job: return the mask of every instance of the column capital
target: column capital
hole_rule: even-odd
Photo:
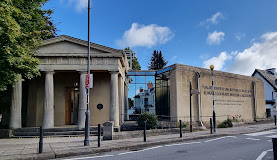
[[[109,71],[110,74],[119,74],[119,71]]]
[[[53,71],[44,71],[46,75],[47,74],[55,74],[55,72]]]
[[[79,74],[87,74],[87,71],[78,71]]]

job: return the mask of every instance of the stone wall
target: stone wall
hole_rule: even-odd
[[[264,86],[261,80],[253,77],[234,74],[218,71],[214,71],[215,100],[215,109],[218,122],[219,121],[223,121],[229,116],[240,115],[245,121],[252,121],[255,116],[259,118],[265,118]],[[189,81],[192,81],[192,89],[198,90],[198,82],[199,84],[197,73],[200,75],[200,95],[193,95],[191,100],[193,121],[199,121],[199,117],[204,121],[209,121],[210,116],[212,116],[213,109],[212,92],[212,79],[211,70],[207,69],[183,65],[177,64],[171,66],[171,73],[170,77],[171,85],[170,95],[171,101],[171,116],[173,120],[180,119],[187,121],[189,120],[190,110],[189,106],[190,104]],[[199,107],[201,103],[201,110]]]

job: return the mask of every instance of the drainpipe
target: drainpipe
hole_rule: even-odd
[[[256,119],[256,82],[255,81],[251,82],[253,83],[253,97],[254,103],[253,107],[255,108],[253,108],[254,112],[254,121],[258,121]]]
[[[198,95],[198,103],[199,117],[199,121],[202,122],[202,117],[200,116],[202,116],[201,101],[201,94],[199,94]],[[199,93],[200,93],[201,89],[200,88],[200,76],[199,72],[196,72],[198,79],[198,84],[197,82],[198,86],[198,89]]]

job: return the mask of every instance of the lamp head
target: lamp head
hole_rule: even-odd
[[[210,65],[210,69],[213,70],[214,69],[214,65]]]

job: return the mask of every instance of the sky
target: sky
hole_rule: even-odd
[[[91,0],[91,42],[118,49],[123,49],[128,47],[137,53],[138,60],[143,70],[147,70],[153,51],[157,50],[161,51],[169,65],[176,63],[206,68],[213,64],[216,70],[251,76],[255,69],[277,68],[277,1],[274,0],[181,0]],[[59,31],[58,35],[67,35],[85,40],[87,40],[87,4],[88,0],[50,0],[42,7],[45,9],[53,9],[52,19]]]

